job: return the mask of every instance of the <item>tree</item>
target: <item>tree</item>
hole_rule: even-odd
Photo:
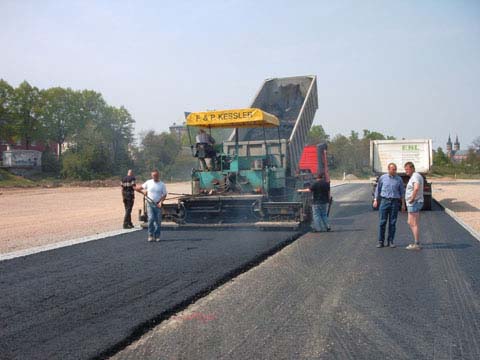
[[[131,161],[129,150],[130,145],[133,143],[133,128],[134,120],[126,108],[123,107],[117,108],[110,106],[106,106],[103,110],[102,116],[100,116],[100,120],[97,126],[98,130],[102,133],[105,141],[108,145],[111,155],[111,160],[116,171],[121,172],[125,172],[127,167],[130,167]]]
[[[41,95],[39,89],[31,86],[28,82],[24,81],[14,90],[11,105],[15,126],[15,131],[24,142],[27,149],[29,149],[33,140],[43,140],[45,129],[39,118],[39,114],[41,106]]]
[[[7,82],[0,78],[0,139],[5,140],[9,140],[15,136],[15,127],[13,115],[11,111],[11,104],[14,92],[14,88],[7,83]]]
[[[142,157],[148,171],[155,168],[162,168],[167,167],[173,164],[180,150],[180,145],[175,136],[168,133],[163,133],[157,134],[153,131],[148,131],[143,137],[141,141],[142,152]]]
[[[97,129],[96,124],[92,121],[88,121],[84,128],[77,134],[76,143],[65,152],[62,161],[62,177],[86,180],[108,176],[113,173],[113,165],[111,161],[111,155],[102,135]]]
[[[479,152],[480,150],[480,136],[477,136],[472,142],[472,146],[475,151]]]
[[[370,140],[377,140],[394,139],[394,137],[387,137],[378,132],[364,129],[362,138],[360,138],[359,133],[355,131],[351,131],[349,136],[337,135],[329,142],[329,153],[333,159],[331,169],[334,171],[345,172],[354,174],[358,176],[365,176],[370,174],[369,160],[370,154]]]
[[[469,149],[467,157],[465,161],[465,163],[475,168],[480,168],[480,155],[475,151],[476,150],[472,148],[470,149]]]
[[[41,118],[46,128],[46,135],[47,139],[56,142],[58,146],[58,158],[60,161],[63,145],[67,139],[84,126],[83,122],[85,118],[82,114],[82,111],[80,98],[81,94],[70,89],[57,87],[42,91],[42,97]]]
[[[363,139],[374,140],[385,140],[385,136],[379,132],[367,130],[368,129],[363,129]]]
[[[437,166],[440,166],[448,164],[451,162],[447,155],[444,152],[442,148],[443,147],[438,147],[433,157],[433,164]]]
[[[322,125],[313,125],[310,130],[308,135],[307,142],[307,143],[312,144],[316,144],[324,142],[327,142],[330,138],[330,136],[326,134],[326,133],[323,128]]]

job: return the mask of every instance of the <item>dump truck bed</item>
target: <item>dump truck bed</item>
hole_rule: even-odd
[[[265,80],[253,101],[251,107],[260,109],[278,117],[280,124],[279,128],[261,129],[263,128],[239,129],[239,142],[245,154],[249,153],[248,145],[257,146],[266,139],[272,148],[270,154],[285,157],[282,162],[292,176],[298,171],[298,164],[312,124],[318,104],[316,76],[295,76],[297,77],[275,78]],[[286,148],[282,149],[282,153],[274,153],[275,143],[279,138],[285,140]],[[234,131],[224,146],[224,150],[227,154],[232,149],[235,136]]]

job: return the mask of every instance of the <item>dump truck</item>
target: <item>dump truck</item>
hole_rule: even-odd
[[[311,194],[296,192],[312,182],[312,174],[300,173],[299,162],[318,105],[316,76],[295,76],[297,77],[275,78],[265,80],[249,108],[196,112],[190,113],[186,119],[186,124],[192,144],[198,129],[204,129],[207,133],[216,128],[231,128],[232,132],[229,138],[217,147],[218,151],[211,155],[211,167],[206,169],[199,165],[191,171],[191,194],[179,196],[177,203],[164,204],[162,213],[163,225],[177,227],[256,227],[261,229],[268,228],[297,228],[309,223],[311,218]],[[144,210],[143,219],[147,218]]]
[[[397,173],[402,179],[406,187],[409,179],[406,175],[404,169],[404,164],[409,161],[414,163],[416,171],[422,175],[424,179],[424,205],[422,210],[431,210],[432,204],[432,184],[428,182],[427,177],[432,165],[433,158],[432,139],[413,139],[411,140],[370,140],[370,165],[374,176],[372,183],[372,201],[373,203],[374,192],[380,176],[388,172],[388,164],[394,162],[397,166]]]

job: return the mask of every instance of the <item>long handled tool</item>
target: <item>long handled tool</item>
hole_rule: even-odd
[[[329,216],[333,201],[333,197],[330,196],[328,204],[327,217]]]

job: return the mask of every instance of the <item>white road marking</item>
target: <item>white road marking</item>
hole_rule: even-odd
[[[141,228],[134,228],[132,229],[124,229],[116,230],[83,237],[79,238],[56,243],[44,245],[23,250],[1,254],[0,255],[0,261],[2,261],[30,255],[42,252],[60,248],[74,245],[92,241],[98,240],[122,234],[141,230]]]

